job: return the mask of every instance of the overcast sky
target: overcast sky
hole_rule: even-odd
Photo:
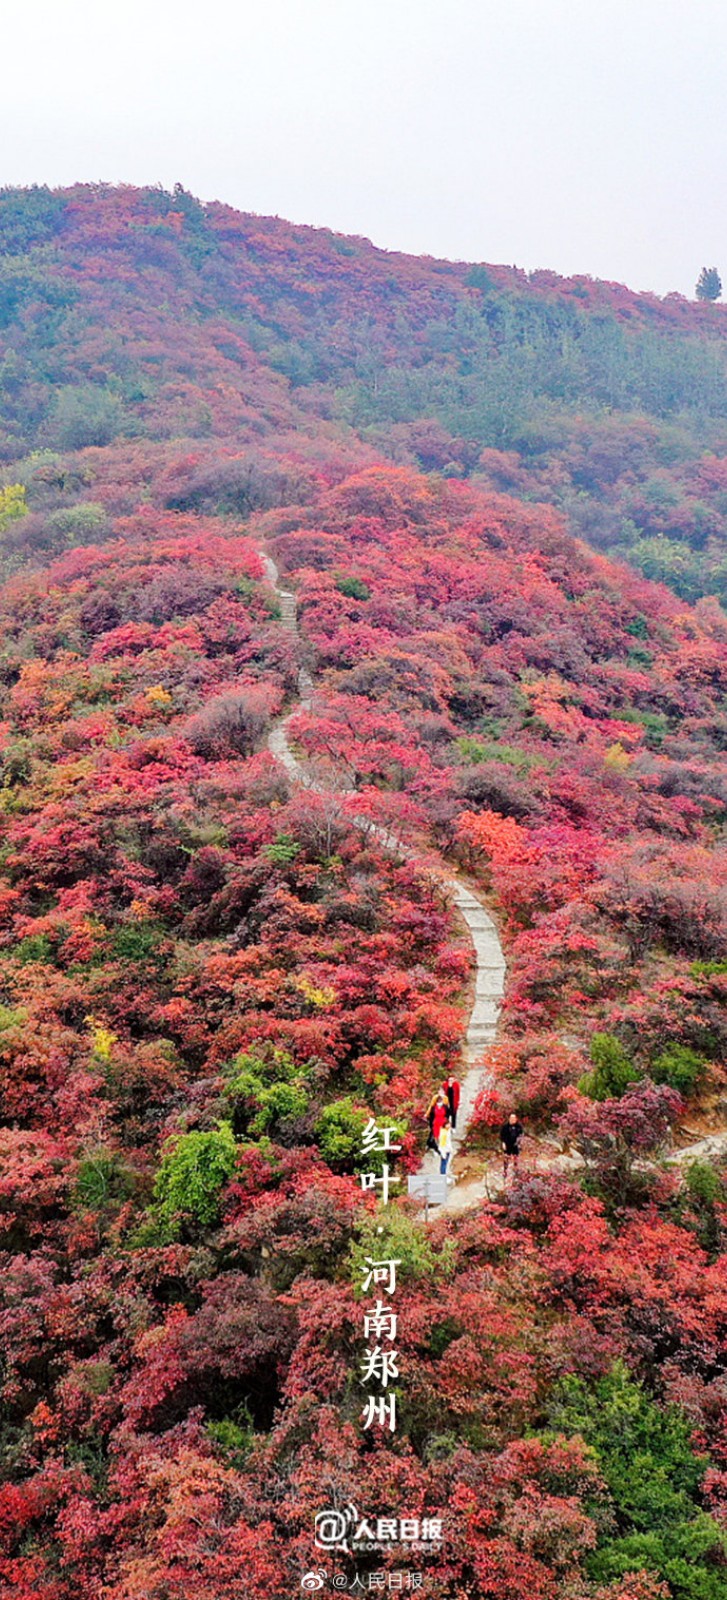
[[[586,273],[663,293],[676,289],[691,295],[700,266],[717,264],[727,284],[727,4],[719,0],[224,0],[0,0],[3,69],[0,99],[0,183],[65,185],[76,181],[179,182],[203,199],[367,236],[381,246],[418,253]]]

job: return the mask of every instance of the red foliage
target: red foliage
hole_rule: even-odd
[[[586,1579],[586,1561],[610,1512],[598,1464],[579,1439],[552,1437],[546,1400],[559,1373],[596,1380],[618,1356],[687,1411],[712,1462],[703,1493],[723,1516],[727,1449],[722,1390],[727,1302],[720,1210],[653,1176],[652,1159],[680,1105],[674,1091],[645,1079],[619,1101],[587,1102],[576,1092],[593,1032],[613,1031],[644,1072],[672,1044],[705,1054],[716,1084],[724,1044],[724,870],[714,827],[723,806],[724,622],[714,604],[690,605],[571,539],[553,503],[599,508],[666,543],[680,526],[713,552],[727,475],[722,457],[699,457],[662,471],[661,421],[570,413],[557,446],[524,456],[420,414],[391,424],[373,398],[435,368],[442,329],[467,326],[490,293],[494,343],[500,304],[517,317],[543,306],[568,329],[595,310],[629,335],[725,337],[719,311],[631,296],[618,287],[492,268],[491,289],[460,265],[418,261],[163,192],[77,188],[62,195],[17,275],[18,311],[3,331],[3,461],[27,490],[29,513],[3,528],[0,687],[0,1222],[5,1482],[0,1489],[0,1600],[285,1600],[318,1565],[313,1519],[329,1503],[447,1521],[442,1555],[421,1558],[433,1600],[479,1595],[516,1600],[662,1600],[652,1575],[627,1576],[600,1594]],[[533,1121],[561,1115],[600,1199],[563,1178],[526,1177],[499,1202],[402,1236],[400,1431],[373,1444],[360,1428],[360,1315],[351,1256],[366,1209],[351,1158],[322,1160],[318,1119],[333,1101],[404,1121],[402,1175],[417,1162],[415,1133],[431,1091],[461,1046],[471,954],[432,866],[435,848],[472,874],[494,901],[509,962],[506,1022],[474,1120],[492,1126],[515,1099]],[[166,1139],[213,1130],[232,1120],[240,1150],[215,1223],[164,1232],[153,1189]],[[300,666],[313,672],[316,693],[288,732],[336,792],[296,792],[264,746],[271,720],[295,704]],[[257,550],[267,543],[297,594],[300,641],[285,626]],[[416,845],[416,860],[384,848],[381,827]],[[265,1133],[250,1136],[251,1102],[271,1110]],[[290,1114],[259,1095],[289,1088]],[[57,343],[46,350],[49,306]]]

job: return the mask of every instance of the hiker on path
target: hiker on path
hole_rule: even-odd
[[[449,1174],[448,1170],[452,1152],[452,1128],[448,1113],[445,1113],[445,1118],[438,1137],[438,1147],[440,1158],[440,1175],[445,1176],[448,1185],[455,1181]]]
[[[457,1116],[460,1102],[461,1090],[458,1080],[450,1073],[445,1079],[443,1085],[443,1091],[446,1097],[448,1105],[452,1129],[454,1132],[457,1124]]]
[[[427,1148],[438,1148],[439,1135],[445,1119],[448,1115],[447,1099],[443,1091],[439,1090],[433,1097],[428,1108],[427,1117],[429,1128],[429,1136]]]
[[[524,1130],[515,1112],[511,1112],[509,1116],[500,1129],[500,1138],[503,1154],[503,1175],[505,1184],[507,1184],[509,1169],[512,1164],[513,1175],[517,1176],[521,1146]]]

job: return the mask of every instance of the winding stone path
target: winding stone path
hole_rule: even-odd
[[[476,1097],[490,1078],[483,1060],[484,1054],[495,1038],[498,1016],[504,990],[506,963],[495,925],[483,903],[458,875],[451,872],[440,860],[426,857],[426,866],[435,872],[465,923],[474,949],[476,966],[474,996],[462,1052],[461,1097],[457,1128],[453,1140],[453,1159],[467,1131]],[[311,707],[314,687],[312,677],[302,666],[298,674],[298,705],[271,728],[267,746],[296,784],[319,793],[331,792],[297,758],[291,749],[287,733],[288,723],[299,709]],[[298,639],[296,596],[280,586],[278,567],[270,556],[260,551],[268,581],[278,594],[283,629]],[[409,860],[423,860],[421,853],[402,841],[391,831],[364,817],[352,816],[353,823],[374,834],[387,850]],[[434,1152],[427,1152],[421,1166],[422,1173],[430,1176],[438,1172],[438,1158]],[[352,788],[343,786],[335,790],[343,795],[356,793]]]

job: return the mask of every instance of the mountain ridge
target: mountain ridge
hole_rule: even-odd
[[[383,252],[365,242],[234,211],[217,203],[204,208],[184,191],[82,186],[68,191],[4,191],[0,196],[0,325],[7,345],[1,370],[6,430],[0,449],[6,467],[30,448],[106,444],[116,435],[166,436],[259,438],[285,428],[331,434],[428,470],[460,475],[523,498],[557,504],[572,531],[676,589],[686,599],[727,594],[727,361],[723,307],[636,294],[617,285]],[[59,385],[45,354],[55,349],[66,379]],[[88,339],[89,320],[107,331],[101,341]]]

